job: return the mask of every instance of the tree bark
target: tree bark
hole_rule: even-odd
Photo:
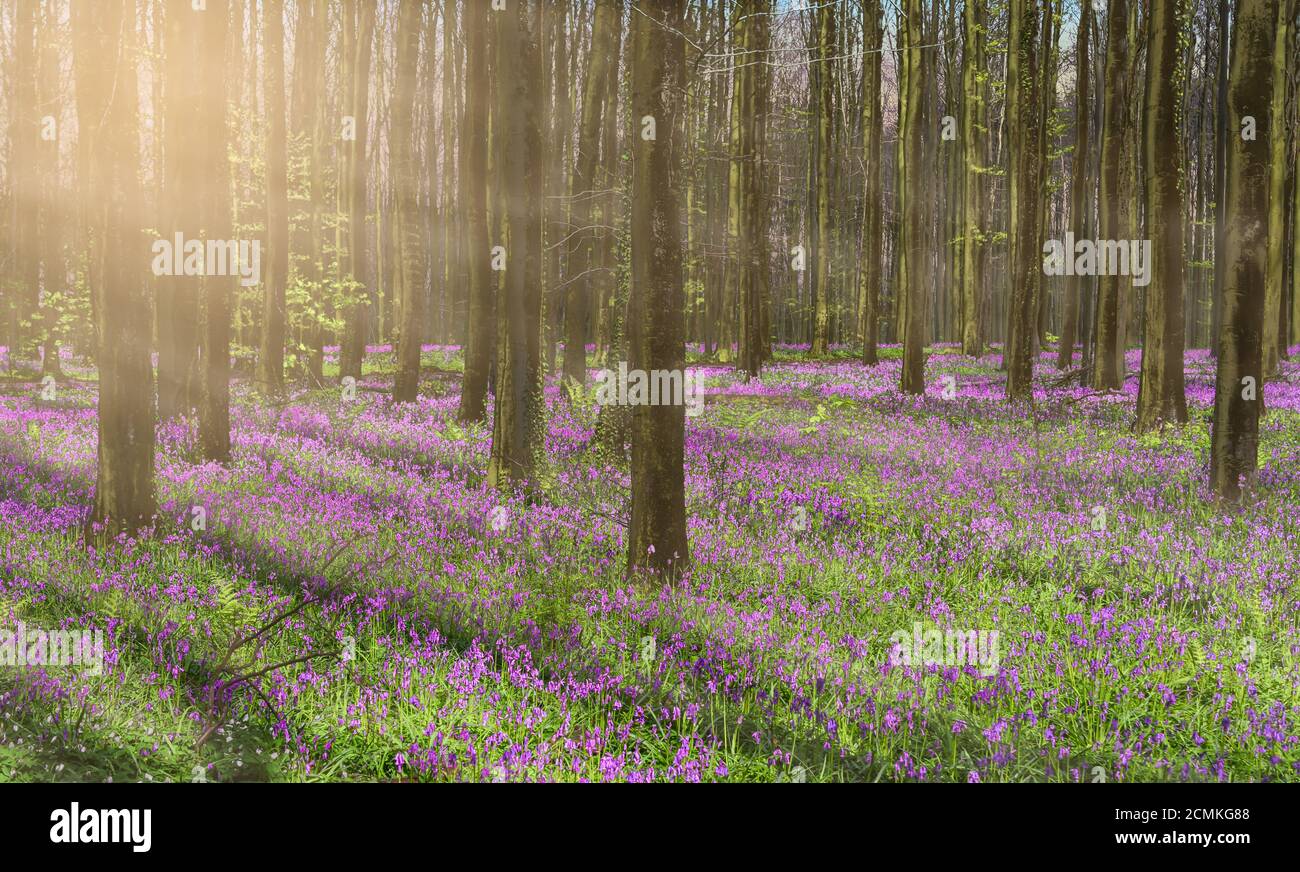
[[[685,0],[661,0],[633,17],[632,112],[638,130],[644,130],[642,119],[655,119],[655,137],[634,136],[632,208],[632,284],[628,315],[630,368],[644,371],[665,370],[685,375],[685,334],[681,252],[681,128],[684,45],[681,34]],[[628,569],[649,569],[671,584],[689,561],[685,516],[684,463],[685,409],[683,405],[640,405],[632,410],[631,517],[628,533]]]
[[[882,171],[881,148],[883,136],[881,72],[883,55],[883,20],[880,0],[867,0],[865,10],[863,105],[862,109],[864,178],[863,260],[860,276],[863,302],[862,309],[863,363],[873,367],[878,361],[879,310],[883,273]]]
[[[1108,7],[1102,147],[1100,186],[1100,237],[1106,240],[1124,240],[1127,235],[1122,218],[1122,191],[1121,182],[1125,111],[1128,95],[1126,71],[1128,66],[1128,0],[1112,0]],[[1093,384],[1097,389],[1120,389],[1124,375],[1116,365],[1120,331],[1120,276],[1104,275],[1099,278],[1098,289]]]
[[[393,402],[413,402],[418,398],[421,348],[425,333],[424,248],[419,201],[419,180],[418,159],[415,152],[413,117],[416,97],[420,30],[420,0],[400,0],[399,11],[396,81],[392,103],[392,141],[390,145],[393,179],[397,201],[396,214],[401,287],[401,322],[397,345],[398,370],[393,390]]]
[[[264,390],[275,392],[283,388],[286,305],[285,297],[289,270],[289,218],[287,168],[287,136],[285,98],[283,0],[264,0],[263,12],[265,56],[265,82],[268,134],[266,150],[267,222],[267,272],[264,296],[263,326],[258,363],[258,382]]]
[[[71,15],[75,41],[87,55],[75,64],[79,130],[92,156],[89,178],[83,179],[82,196],[97,204],[91,258],[102,264],[101,281],[91,286],[97,300],[98,355],[97,468],[93,504],[83,532],[88,543],[100,535],[133,534],[152,522],[155,510],[153,473],[155,438],[152,367],[149,346],[147,285],[141,265],[151,261],[139,210],[137,64],[119,60],[134,24],[132,0],[101,0],[73,5]]]
[[[1182,104],[1184,100],[1181,39],[1186,24],[1186,0],[1152,0],[1148,27],[1144,141],[1147,197],[1147,235],[1152,239],[1151,285],[1147,288],[1145,326],[1136,427],[1140,433],[1170,423],[1188,420],[1184,386],[1184,260]]]
[[[488,471],[489,487],[533,486],[541,444],[543,404],[540,359],[543,261],[544,175],[543,67],[540,46],[543,4],[536,0],[517,0],[507,12],[498,12],[497,85],[502,142],[502,182],[506,195],[508,238],[504,288],[497,314],[497,375],[492,442]]]
[[[964,41],[962,75],[962,134],[964,157],[961,263],[961,337],[963,354],[976,357],[984,351],[979,314],[984,291],[983,282],[985,251],[985,204],[988,198],[985,184],[984,149],[984,131],[987,124],[986,88],[981,79],[986,73],[984,47],[987,40],[986,24],[987,18],[986,0],[966,0],[964,11]]]
[[[1257,467],[1259,420],[1262,408],[1264,306],[1267,256],[1270,138],[1243,139],[1240,135],[1229,135],[1227,155],[1226,268],[1211,444],[1210,480],[1212,492],[1225,501],[1238,501],[1242,496],[1243,476],[1249,484]],[[1274,31],[1278,0],[1237,0],[1227,107],[1235,125],[1270,102],[1272,92]]]
[[[461,130],[459,187],[465,226],[465,247],[469,278],[468,323],[466,337],[465,372],[459,406],[459,418],[463,421],[482,421],[485,417],[485,398],[491,359],[495,346],[493,324],[495,301],[495,279],[491,271],[491,256],[488,233],[486,167],[489,150],[488,113],[491,95],[488,74],[488,9],[483,3],[466,4],[463,21],[466,52],[465,79],[465,112]]]

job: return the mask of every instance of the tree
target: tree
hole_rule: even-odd
[[[232,238],[231,175],[228,153],[226,52],[229,29],[229,8],[218,4],[202,12],[202,33],[199,66],[203,110],[199,131],[205,180],[200,188],[202,225],[209,239],[226,240]],[[224,463],[229,460],[231,447],[229,406],[231,302],[235,292],[236,278],[232,275],[206,275],[202,285],[202,342],[199,414],[200,443],[206,460]]]
[[[1215,170],[1214,189],[1215,215],[1214,238],[1214,281],[1211,299],[1211,354],[1217,356],[1217,345],[1222,323],[1222,304],[1227,274],[1227,259],[1225,254],[1227,245],[1226,200],[1228,138],[1231,121],[1228,116],[1229,55],[1231,24],[1229,0],[1218,0],[1218,22],[1219,26],[1216,83],[1216,125],[1214,143],[1214,160]]]
[[[41,291],[47,300],[58,301],[62,298],[66,273],[62,248],[63,201],[58,169],[58,135],[51,141],[43,141],[38,148],[36,165],[40,197],[40,234]],[[50,5],[45,8],[38,37],[39,67],[36,115],[42,119],[58,117],[60,54],[57,39],[57,9]],[[60,314],[53,305],[46,306],[39,295],[35,301],[43,338],[42,376],[61,376],[62,372],[59,355]]]
[[[37,306],[40,263],[38,243],[39,219],[39,178],[31,169],[36,163],[38,135],[41,125],[37,101],[37,2],[17,3],[14,31],[16,43],[13,62],[15,117],[8,125],[12,152],[11,174],[14,203],[12,234],[13,240],[14,291],[12,295],[10,350],[11,368],[20,356],[26,352],[31,341],[32,318]]]
[[[193,195],[199,188],[204,170],[199,135],[202,84],[195,59],[199,57],[203,21],[185,0],[169,0],[166,6],[163,79],[164,101],[162,108],[164,153],[159,220],[165,240],[180,232],[186,240],[198,238],[201,231],[200,212],[193,208]],[[199,289],[193,277],[174,275],[160,277],[157,282],[158,366],[158,415],[164,420],[191,412],[199,403],[199,346],[200,302]]]
[[[862,113],[864,178],[863,261],[859,276],[862,283],[862,307],[863,363],[873,367],[878,361],[879,304],[883,272],[882,254],[884,229],[882,220],[881,147],[883,135],[881,73],[884,31],[881,0],[867,0],[864,10],[864,41]]]
[[[133,0],[100,0],[72,5],[71,17],[76,48],[83,56],[74,62],[79,137],[84,137],[92,160],[88,177],[82,180],[81,196],[102,205],[95,213],[92,259],[103,264],[99,282],[93,284],[98,342],[99,392],[97,422],[97,467],[93,504],[85,520],[84,535],[89,542],[99,534],[134,533],[152,522],[155,509],[153,472],[155,437],[152,370],[148,331],[140,327],[150,321],[147,288],[141,265],[149,262],[149,248],[138,209],[138,181],[137,59],[121,59],[134,27]]]
[[[418,395],[425,312],[423,244],[418,196],[419,189],[417,159],[415,152],[413,116],[416,97],[416,81],[418,70],[420,6],[419,0],[400,0],[399,11],[396,81],[392,102],[392,141],[390,145],[393,181],[396,190],[401,292],[401,322],[397,346],[398,371],[393,390],[393,402],[414,402]]]
[[[982,297],[985,253],[984,225],[986,220],[984,209],[988,196],[984,183],[984,134],[987,124],[984,78],[987,9],[985,0],[966,0],[964,10],[964,41],[962,75],[962,135],[964,154],[961,295],[962,346],[964,355],[978,356],[984,349],[979,316]]]
[[[578,249],[576,275],[569,279],[565,305],[565,344],[564,377],[581,384],[586,380],[586,340],[594,273],[599,269],[598,237],[590,225],[598,191],[596,176],[600,154],[600,139],[605,113],[613,111],[609,103],[609,77],[617,73],[617,30],[622,24],[622,0],[597,0],[593,28],[589,67],[584,82],[579,134],[572,189],[573,200],[571,222],[576,232],[581,234]]]
[[[1273,45],[1273,79],[1268,128],[1271,158],[1269,190],[1269,215],[1263,335],[1263,371],[1266,377],[1274,375],[1278,371],[1279,360],[1286,357],[1286,336],[1282,329],[1286,254],[1287,196],[1288,166],[1286,108],[1290,68],[1294,66],[1293,49],[1289,34],[1295,15],[1294,0],[1279,0]]]
[[[1126,131],[1125,108],[1128,98],[1127,70],[1128,64],[1128,0],[1112,0],[1108,7],[1104,103],[1100,184],[1100,238],[1110,240],[1128,239],[1128,228],[1123,220],[1121,180],[1123,143]],[[1100,389],[1120,389],[1124,375],[1118,368],[1120,324],[1120,276],[1107,274],[1098,283],[1093,385]]]
[[[661,0],[632,18],[632,114],[641,132],[633,138],[633,181],[631,205],[632,286],[628,304],[629,368],[644,371],[665,370],[685,377],[685,328],[681,249],[682,101],[684,0]],[[628,540],[628,571],[648,568],[672,583],[689,560],[685,513],[684,466],[685,408],[681,405],[641,405],[633,407],[631,474],[632,501]],[[653,136],[646,133],[646,119],[651,119]]]
[[[369,267],[368,233],[366,227],[368,180],[367,144],[371,57],[376,15],[376,3],[348,0],[344,8],[345,30],[355,33],[350,57],[345,58],[347,115],[353,119],[352,136],[343,140],[346,181],[339,183],[347,214],[346,275],[350,285],[347,295],[350,300],[345,312],[345,327],[340,356],[340,376],[361,377],[369,326],[369,294],[364,285]]]
[[[267,274],[264,293],[263,322],[257,373],[258,382],[267,391],[279,391],[283,386],[286,290],[289,268],[289,220],[287,166],[287,134],[285,104],[283,0],[264,0],[263,11],[264,33],[266,111],[268,123],[266,166],[267,212]]]
[[[904,202],[900,266],[902,296],[900,318],[904,344],[901,388],[906,394],[924,394],[924,349],[926,338],[927,277],[925,267],[927,253],[925,245],[926,222],[922,175],[924,149],[923,94],[927,73],[924,49],[923,6],[921,0],[906,0],[905,47],[906,85],[900,93],[903,115],[900,140],[901,194]]]
[[[485,397],[491,358],[495,347],[493,326],[495,280],[492,274],[488,231],[486,169],[488,151],[488,117],[490,94],[488,71],[488,38],[487,7],[479,2],[465,5],[463,21],[466,51],[465,80],[465,112],[461,130],[459,172],[459,182],[469,286],[464,377],[458,412],[461,421],[482,421],[485,416]]]
[[[742,61],[738,68],[735,99],[740,107],[740,122],[737,128],[738,140],[732,144],[733,180],[737,188],[731,203],[739,210],[734,220],[738,230],[735,255],[739,305],[738,364],[748,377],[756,377],[770,354],[769,326],[765,319],[768,290],[768,250],[769,212],[764,182],[767,169],[765,153],[768,108],[769,76],[766,60],[770,38],[771,3],[766,0],[748,0],[737,5],[737,19],[743,19]]]
[[[537,0],[518,0],[505,11],[494,13],[498,23],[496,80],[501,137],[501,183],[506,193],[506,224],[504,288],[497,310],[497,370],[492,442],[487,476],[489,487],[532,486],[540,447],[543,405],[540,362],[542,273],[543,269],[543,190],[545,167],[543,148],[543,68],[540,44],[543,4]]]
[[[1071,222],[1076,238],[1087,239],[1087,218],[1093,190],[1089,169],[1091,95],[1090,90],[1090,60],[1089,43],[1092,13],[1090,0],[1082,0],[1081,16],[1076,41],[1076,94],[1075,109],[1076,133],[1073,156],[1071,191],[1072,195]],[[1068,370],[1073,364],[1073,354],[1076,337],[1080,302],[1085,290],[1086,278],[1075,273],[1065,291],[1064,312],[1058,351],[1057,370]],[[1073,252],[1067,252],[1066,256],[1073,257]]]
[[[1006,393],[1008,401],[1029,401],[1032,396],[1032,379],[1036,337],[1037,295],[1041,277],[1041,253],[1038,244],[1040,230],[1039,209],[1040,202],[1039,177],[1041,159],[1039,126],[1042,122],[1038,97],[1040,7],[1037,0],[1011,0],[1010,39],[1008,44],[1007,111],[1011,132],[1010,174],[1011,188],[1010,247],[1011,252],[1010,333],[1006,347],[1008,379]]]
[[[830,319],[829,304],[832,246],[830,193],[831,189],[831,164],[834,145],[834,61],[836,41],[835,32],[835,3],[823,2],[816,6],[816,38],[810,70],[810,99],[812,103],[813,143],[809,176],[812,209],[809,218],[813,264],[814,329],[811,353],[814,358],[828,353]]]
[[[1147,31],[1147,64],[1144,133],[1148,234],[1152,239],[1151,286],[1147,288],[1145,327],[1136,427],[1139,433],[1169,422],[1186,422],[1187,410],[1184,389],[1184,218],[1182,109],[1183,103],[1182,39],[1186,20],[1185,0],[1152,0]]]
[[[1210,481],[1212,490],[1223,500],[1236,501],[1241,497],[1243,475],[1250,481],[1257,466],[1259,422],[1262,402],[1264,306],[1266,273],[1271,140],[1267,137],[1249,138],[1230,136],[1227,157],[1226,267],[1211,443]],[[1271,100],[1273,81],[1273,39],[1278,0],[1237,0],[1233,37],[1228,102],[1230,117],[1235,120],[1261,111]]]

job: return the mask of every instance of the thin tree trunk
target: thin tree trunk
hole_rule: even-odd
[[[420,357],[425,328],[424,249],[419,199],[419,172],[413,120],[418,72],[420,8],[420,0],[400,0],[399,11],[396,81],[392,102],[392,138],[390,146],[393,181],[396,193],[397,244],[402,296],[397,351],[398,370],[393,389],[393,402],[414,402],[418,397],[420,374]]]
[[[351,301],[346,309],[345,328],[340,357],[340,376],[360,378],[369,330],[370,291],[366,285],[369,269],[369,235],[366,224],[368,200],[368,123],[371,56],[374,37],[376,5],[362,0],[349,0],[344,13],[353,24],[356,37],[350,64],[351,80],[347,83],[349,100],[348,113],[354,120],[354,139],[344,141],[345,165],[347,169],[346,206],[348,215],[347,264],[346,274],[351,285],[346,294]]]
[[[985,204],[988,198],[984,178],[985,128],[987,124],[986,88],[979,79],[985,68],[984,47],[987,41],[987,17],[986,0],[966,0],[964,12],[964,41],[962,75],[962,131],[964,167],[961,238],[961,337],[963,354],[979,356],[984,351],[979,314],[984,291],[983,282],[985,254]]]
[[[459,173],[459,188],[465,226],[465,246],[469,277],[468,324],[466,335],[465,371],[458,417],[463,421],[482,421],[485,416],[485,397],[495,335],[493,328],[495,278],[492,273],[488,230],[486,168],[489,149],[488,114],[491,95],[488,74],[488,10],[482,3],[466,4],[463,21],[466,52],[465,81],[465,112],[461,130]]]
[[[232,238],[231,174],[227,148],[227,80],[229,37],[229,8],[215,6],[202,16],[201,53],[199,57],[200,79],[203,92],[200,138],[204,148],[203,162],[205,183],[202,188],[203,224],[209,239],[228,240]],[[202,295],[203,342],[201,355],[202,375],[199,406],[199,431],[204,460],[223,463],[229,462],[231,446],[229,405],[231,306],[237,284],[236,276],[207,275],[203,278]]]

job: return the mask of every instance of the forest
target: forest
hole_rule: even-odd
[[[1300,782],[1300,1],[1272,0],[0,0],[0,782]]]

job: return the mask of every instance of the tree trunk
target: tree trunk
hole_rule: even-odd
[[[681,127],[684,44],[681,34],[685,0],[661,0],[632,18],[632,112],[638,132],[645,130],[643,118],[654,119],[655,135],[648,138],[643,132],[633,137],[632,242],[632,285],[628,308],[629,368],[647,372],[663,369],[683,376],[685,367],[685,334],[681,252]],[[671,584],[689,560],[685,518],[684,463],[685,407],[677,404],[641,405],[632,409],[631,518],[628,533],[628,570],[649,569]]]
[[[495,278],[491,270],[491,255],[488,236],[486,166],[489,149],[488,114],[491,95],[488,74],[488,10],[482,3],[466,4],[463,18],[466,52],[465,79],[465,111],[461,130],[459,188],[465,226],[465,245],[469,281],[468,324],[466,334],[465,371],[459,407],[459,418],[463,421],[482,421],[485,416],[485,397],[495,334],[493,329]]]
[[[393,390],[393,402],[414,402],[418,396],[420,373],[420,357],[425,328],[424,253],[419,199],[419,172],[415,150],[413,117],[416,97],[420,30],[420,0],[400,0],[399,13],[396,80],[392,104],[392,139],[390,146],[393,179],[397,201],[396,214],[401,287],[401,321],[397,347],[397,373]]]
[[[540,45],[543,5],[537,0],[516,0],[511,14],[494,13],[500,27],[497,45],[497,87],[502,143],[502,183],[507,196],[508,242],[504,286],[497,315],[498,358],[492,444],[488,470],[488,486],[504,489],[514,485],[532,486],[541,445],[543,404],[540,356],[543,263],[544,175],[543,68]]]
[[[1041,198],[1039,189],[1040,171],[1040,105],[1036,91],[1039,86],[1039,45],[1040,7],[1037,0],[1011,0],[1011,36],[1008,45],[1007,115],[1012,132],[1009,176],[1013,187],[1010,226],[1010,247],[1012,259],[1009,327],[1010,333],[1006,347],[1008,377],[1006,395],[1009,401],[1028,401],[1032,399],[1032,380],[1035,351],[1037,310],[1035,303],[1041,280],[1041,251],[1038,245],[1040,230],[1039,209]]]
[[[961,337],[963,354],[979,356],[983,350],[979,311],[983,296],[985,204],[988,198],[984,180],[984,129],[987,124],[986,86],[979,79],[985,68],[984,46],[987,41],[986,24],[987,19],[986,0],[966,0],[964,12],[964,41],[962,75],[962,134],[964,157],[961,263]]]
[[[770,31],[770,8],[766,0],[747,0],[736,7],[742,61],[737,70],[734,98],[739,122],[734,131],[736,137],[732,144],[732,206],[736,213],[729,218],[736,229],[736,244],[731,265],[736,277],[739,321],[738,340],[738,365],[748,378],[757,377],[767,352],[767,340],[764,331],[763,304],[767,289],[766,205],[762,179],[766,169],[764,150],[767,121],[768,76],[765,61]]]
[[[813,140],[810,174],[814,212],[809,217],[813,263],[814,332],[810,354],[814,357],[825,356],[829,351],[830,303],[829,299],[832,251],[831,205],[830,200],[832,152],[834,145],[834,107],[835,3],[822,3],[816,6],[816,41],[810,73],[812,108]]]
[[[882,254],[884,227],[882,222],[881,147],[883,137],[881,72],[883,54],[883,20],[880,0],[867,0],[864,10],[863,104],[862,109],[864,180],[864,210],[862,244],[863,258],[860,277],[863,286],[862,299],[861,331],[863,336],[863,363],[874,367],[878,361],[879,309],[883,270]]]
[[[1091,113],[1089,40],[1091,17],[1091,0],[1082,0],[1082,12],[1077,37],[1077,58],[1076,69],[1077,83],[1075,109],[1076,131],[1071,185],[1072,189],[1071,224],[1077,239],[1087,239],[1087,209],[1093,193],[1089,171],[1089,122]],[[1076,272],[1065,291],[1063,319],[1058,351],[1057,370],[1069,370],[1073,365],[1073,352],[1076,339],[1079,308],[1087,279]],[[1073,252],[1067,252],[1066,257],[1074,257]]]
[[[283,388],[286,307],[285,298],[289,268],[289,216],[287,174],[287,137],[285,99],[283,0],[264,0],[263,13],[264,31],[266,112],[268,120],[268,135],[266,149],[267,223],[267,272],[265,288],[263,326],[258,364],[258,381],[264,390],[275,392]]]
[[[1183,355],[1185,339],[1183,317],[1184,291],[1183,151],[1182,120],[1183,89],[1182,50],[1180,43],[1186,20],[1185,0],[1151,0],[1148,28],[1144,142],[1147,183],[1147,235],[1152,239],[1152,261],[1148,266],[1153,283],[1146,290],[1146,315],[1136,427],[1140,433],[1172,422],[1182,423],[1187,420]]]
[[[1128,35],[1128,0],[1112,0],[1108,8],[1104,101],[1104,126],[1102,134],[1102,161],[1100,183],[1100,237],[1105,240],[1123,240],[1126,236],[1121,213],[1122,188],[1121,184],[1123,141],[1126,134],[1124,121],[1127,99]],[[1123,375],[1116,366],[1120,331],[1120,276],[1102,275],[1098,283],[1098,292],[1093,384],[1098,389],[1119,389],[1122,385]]]
[[[899,156],[902,167],[900,188],[903,201],[903,244],[901,248],[900,318],[904,345],[901,387],[903,393],[924,394],[924,348],[925,342],[927,289],[924,279],[923,261],[928,255],[924,242],[926,216],[922,178],[924,136],[923,125],[924,109],[922,96],[927,72],[925,67],[923,7],[921,0],[907,0],[905,32],[906,84],[903,91],[902,108],[904,114],[901,130]]]
[[[366,227],[368,175],[367,144],[371,57],[376,17],[375,4],[358,0],[348,0],[344,13],[356,33],[353,57],[349,60],[348,105],[346,113],[354,119],[354,139],[343,141],[344,157],[347,177],[345,199],[348,223],[346,276],[350,283],[346,295],[350,300],[345,312],[345,329],[340,356],[340,375],[360,379],[369,331],[370,292],[366,285],[369,268],[368,232]]]
[[[1280,359],[1286,356],[1286,338],[1280,327],[1282,320],[1285,276],[1287,211],[1286,196],[1288,169],[1286,112],[1289,71],[1295,60],[1289,60],[1291,49],[1289,33],[1294,17],[1294,0],[1279,0],[1273,46],[1273,78],[1268,127],[1271,159],[1269,193],[1269,215],[1263,335],[1263,372],[1266,377],[1277,374]]]
[[[1243,139],[1239,134],[1228,137],[1226,220],[1226,269],[1211,445],[1211,489],[1222,499],[1235,502],[1241,498],[1243,475],[1250,484],[1257,466],[1258,435],[1262,401],[1262,350],[1267,251],[1270,143],[1268,138]],[[1272,47],[1278,0],[1238,0],[1234,27],[1228,102],[1230,117],[1235,120],[1259,111],[1271,99],[1273,70]]]
[[[91,160],[89,177],[82,180],[82,196],[102,207],[94,212],[98,226],[92,238],[91,259],[103,264],[100,282],[95,284],[99,379],[97,470],[93,504],[83,532],[88,543],[102,534],[134,533],[152,522],[155,510],[153,475],[155,431],[152,370],[149,345],[147,284],[140,266],[149,262],[149,246],[138,209],[138,123],[136,63],[118,63],[119,53],[134,25],[132,0],[100,0],[72,5],[71,20],[77,47],[88,55],[75,65],[79,128],[78,135],[86,140]]]
[[[203,147],[202,224],[210,241],[232,239],[231,174],[227,146],[227,56],[229,25],[229,9],[218,4],[202,15],[201,52],[199,56],[200,79],[203,96],[199,136]],[[199,417],[200,440],[205,460],[224,464],[230,460],[230,426],[229,403],[231,310],[237,284],[236,275],[205,275],[202,286],[202,336]]]
[[[600,197],[596,176],[600,154],[600,142],[605,113],[613,111],[608,104],[610,76],[617,73],[616,29],[622,26],[622,0],[597,0],[588,68],[584,82],[578,146],[572,185],[572,218],[573,232],[579,233],[575,272],[566,291],[564,376],[579,384],[585,383],[587,374],[586,346],[587,326],[595,273],[601,266],[596,228],[591,227],[596,197]]]

